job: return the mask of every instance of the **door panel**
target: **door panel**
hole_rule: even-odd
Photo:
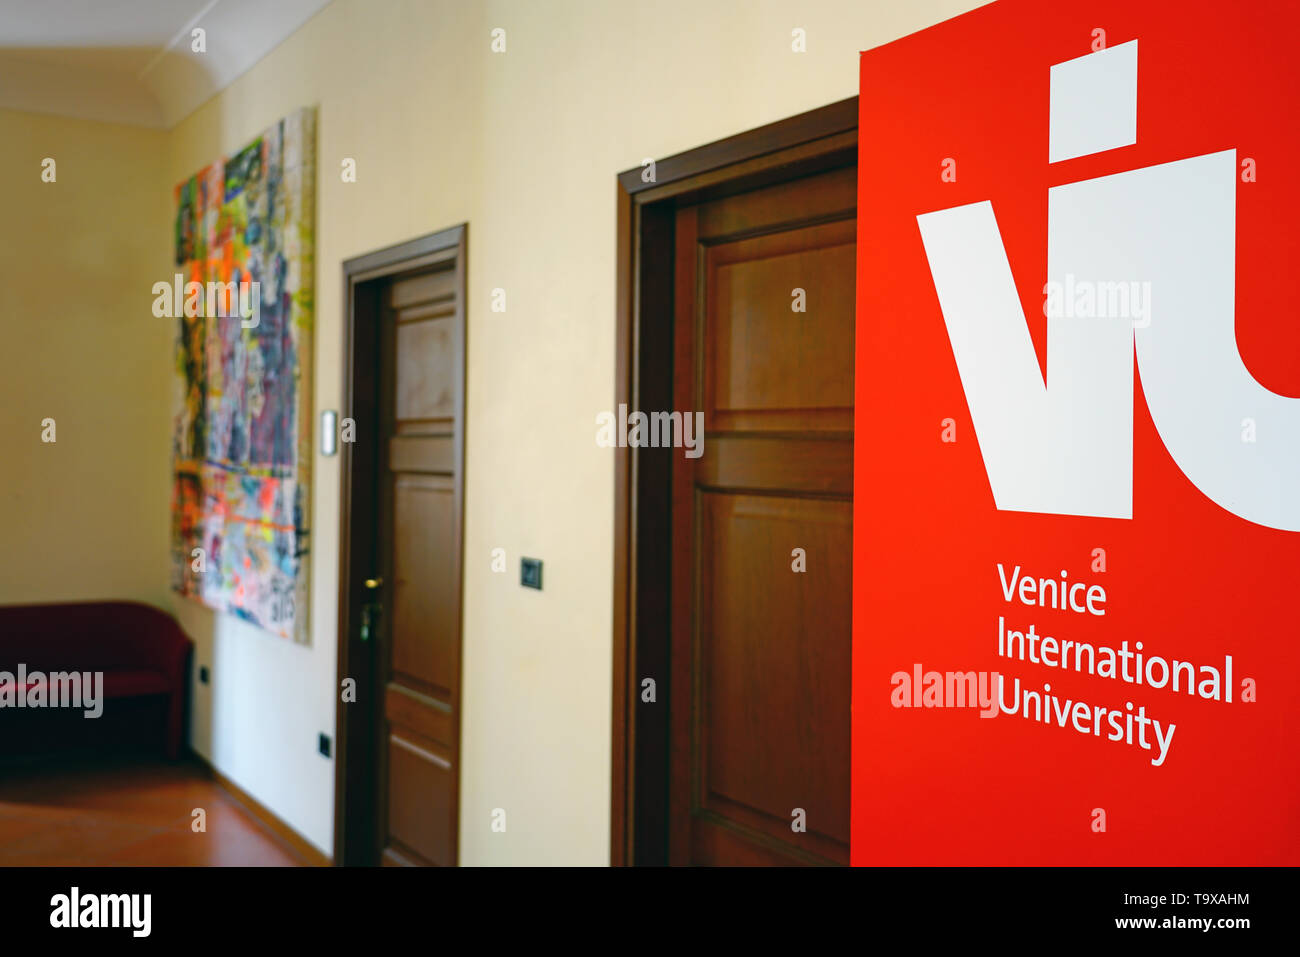
[[[706,429],[720,431],[784,429],[851,431],[853,399],[853,327],[823,318],[854,314],[855,221],[844,221],[710,245],[704,251],[704,276],[708,287],[705,373]],[[805,309],[811,289],[813,315],[792,311],[797,299],[791,290],[803,290]],[[769,308],[750,308],[760,302]]]
[[[701,669],[699,793],[695,797],[701,809],[739,820],[782,841],[791,833],[792,808],[805,808],[809,834],[796,843],[821,845],[813,836],[848,843],[848,794],[845,770],[836,764],[849,745],[843,697],[835,692],[849,668],[849,643],[838,640],[850,627],[848,563],[825,560],[846,554],[851,545],[851,502],[700,492],[700,592],[698,664]],[[813,560],[816,574],[791,572],[790,543],[798,543]],[[814,851],[832,856],[835,848],[815,846]]]
[[[454,357],[451,342],[454,330],[452,318],[410,320],[399,323],[396,334],[397,370],[396,412],[400,422],[407,424],[423,419],[449,419],[453,408],[451,367]]]
[[[679,209],[676,218],[674,403],[678,410],[704,410],[704,453],[692,461],[676,451],[673,458],[670,818],[669,857],[672,863],[731,864],[844,863],[848,861],[853,370],[856,186],[852,169],[847,168]]]
[[[434,742],[409,733],[393,730],[388,751],[389,783],[388,817],[391,840],[385,850],[384,863],[409,865],[423,862],[444,863],[454,861],[454,830],[447,826],[453,810],[451,786],[454,782],[450,754]],[[412,850],[420,857],[409,855]]]
[[[382,310],[384,354],[379,380],[383,410],[378,550],[382,573],[382,611],[376,631],[382,673],[384,709],[379,743],[382,821],[378,822],[382,863],[390,865],[455,865],[461,636],[460,497],[458,411],[462,402],[463,323],[455,269],[449,266],[389,281]]]
[[[450,477],[403,474],[395,471],[391,642],[392,652],[390,681],[450,702],[458,661],[459,639],[450,620],[457,597],[452,591],[456,577],[455,557],[446,546],[452,538],[454,505]]]

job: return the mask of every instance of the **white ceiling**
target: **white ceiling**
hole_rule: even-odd
[[[252,66],[330,1],[326,0],[3,0],[0,4],[0,107],[168,129]],[[206,53],[192,52],[191,31],[198,27],[206,32]]]

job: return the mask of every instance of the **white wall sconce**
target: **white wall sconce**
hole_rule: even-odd
[[[338,413],[334,410],[326,410],[321,413],[321,422],[320,445],[322,456],[328,457],[336,454],[338,445]]]

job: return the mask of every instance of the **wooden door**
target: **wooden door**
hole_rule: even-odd
[[[856,169],[848,167],[680,209],[676,216],[674,401],[677,409],[704,412],[704,450],[698,459],[673,452],[672,539],[671,738],[669,860],[679,864],[847,864],[849,839],[851,543],[855,286]]]
[[[379,664],[377,696],[382,705],[377,752],[377,845],[384,865],[455,865],[457,861],[457,813],[461,638],[461,428],[463,401],[463,315],[457,264],[448,262],[431,271],[389,279],[381,291],[379,487],[372,625]]]

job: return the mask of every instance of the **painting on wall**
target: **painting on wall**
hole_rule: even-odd
[[[305,108],[277,122],[237,153],[213,163],[177,187],[175,228],[176,410],[173,439],[172,578],[175,591],[283,637],[309,644],[308,602],[311,435],[311,390],[315,169],[315,111]]]

